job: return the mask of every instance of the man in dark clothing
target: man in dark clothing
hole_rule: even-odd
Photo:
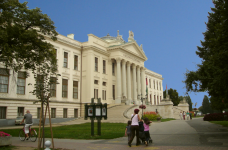
[[[23,119],[20,124],[24,122],[24,121],[26,118],[25,127],[26,140],[28,140],[29,136],[28,135],[29,131],[29,127],[32,125],[33,125],[32,119],[32,115],[31,115],[29,110],[26,111],[27,114],[25,114]]]

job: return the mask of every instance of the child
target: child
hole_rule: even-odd
[[[149,127],[150,123],[152,123],[152,121],[148,121],[150,120],[148,118],[144,118],[144,125],[143,123],[144,127],[144,132],[146,137],[145,142],[146,146],[148,146],[149,138],[150,140]]]
[[[127,124],[127,126],[125,132],[125,137],[127,134],[128,138],[128,143],[131,137],[131,121],[129,120]]]

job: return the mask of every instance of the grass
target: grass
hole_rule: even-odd
[[[194,118],[198,118],[203,117],[205,116],[195,116],[197,117],[193,116],[191,117]]]
[[[221,125],[225,127],[228,127],[228,121],[208,121],[212,123]]]
[[[126,124],[124,123],[101,123],[101,136],[97,136],[97,124],[95,121],[94,126],[94,135],[96,136],[91,137],[91,124],[89,123],[80,124],[76,125],[70,125],[57,127],[53,127],[52,129],[54,138],[67,139],[111,139],[121,137],[123,137],[125,132]],[[3,132],[8,133],[14,137],[18,137],[19,131],[21,129],[5,129],[7,130],[2,130]],[[45,137],[47,138],[51,138],[50,127],[45,127],[44,132],[45,130]],[[39,129],[38,128],[34,128],[38,133]]]
[[[15,146],[1,146],[0,149],[3,150],[11,150],[15,149]]]
[[[173,118],[167,118],[165,119],[161,119],[161,122],[171,121],[172,120],[177,120]]]

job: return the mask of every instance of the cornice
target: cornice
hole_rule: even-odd
[[[159,74],[147,69],[146,71],[145,69],[145,74],[155,77],[162,80],[165,79],[161,77],[163,76]]]
[[[110,53],[106,51],[104,51],[104,50],[92,45],[87,46],[83,47],[83,51],[90,50],[92,50],[104,55],[109,56],[110,56]]]

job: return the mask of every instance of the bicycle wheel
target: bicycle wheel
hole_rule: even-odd
[[[35,129],[31,129],[30,136],[30,140],[34,142],[35,142],[37,138],[37,131],[36,133]]]
[[[22,129],[20,130],[19,131],[19,137],[21,141],[24,141],[26,136],[23,129]]]

